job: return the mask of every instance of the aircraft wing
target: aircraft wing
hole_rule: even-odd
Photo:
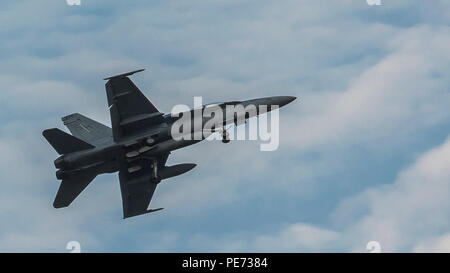
[[[122,197],[123,209],[123,217],[126,218],[148,213],[162,209],[148,209],[151,200],[155,191],[156,187],[159,182],[159,179],[154,177],[153,172],[153,168],[151,167],[152,161],[148,159],[140,159],[124,165],[124,167],[119,170],[119,177]],[[165,165],[169,154],[166,154],[158,158],[156,158],[158,167],[159,168]],[[137,167],[138,165],[141,169],[131,173],[128,168]]]
[[[71,131],[72,135],[92,145],[97,146],[108,143],[112,140],[112,132],[111,128],[91,119],[84,116],[78,113],[73,114],[69,115],[62,118],[63,123]]]
[[[159,112],[157,109],[145,96],[131,80],[127,77],[137,72],[143,71],[143,69],[107,78],[104,79],[109,81],[105,84],[107,94],[108,104],[110,111],[113,135],[115,141],[118,141],[138,133],[143,129],[155,124],[161,123],[163,113]]]

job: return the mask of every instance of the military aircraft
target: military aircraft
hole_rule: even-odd
[[[156,187],[162,180],[183,174],[193,169],[196,165],[191,163],[166,166],[166,162],[171,151],[200,142],[213,133],[221,131],[224,144],[229,142],[226,127],[234,122],[237,126],[237,116],[231,119],[224,118],[220,127],[214,128],[200,138],[176,140],[171,136],[171,127],[180,117],[162,113],[152,104],[128,77],[145,69],[130,72],[106,78],[106,90],[112,128],[77,113],[62,117],[63,124],[68,127],[72,135],[55,128],[43,130],[43,135],[60,156],[54,162],[57,180],[62,180],[53,204],[56,209],[69,206],[98,174],[119,172],[119,176],[123,207],[123,219],[160,210],[148,208]],[[242,101],[232,101],[213,104],[217,107],[223,108],[227,105],[269,105],[267,111],[271,111],[270,105],[284,106],[296,98],[288,95]],[[263,113],[259,111],[253,115],[245,113],[244,120]],[[202,125],[207,121],[202,116]]]

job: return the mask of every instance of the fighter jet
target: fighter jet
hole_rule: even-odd
[[[130,72],[106,78],[106,91],[111,121],[111,128],[78,113],[71,114],[61,119],[72,134],[69,134],[56,128],[43,130],[43,135],[60,156],[53,162],[56,168],[56,179],[62,180],[53,204],[54,208],[61,208],[69,206],[98,174],[119,172],[119,177],[123,208],[123,219],[156,211],[163,209],[148,209],[150,202],[157,186],[161,181],[187,172],[194,168],[197,164],[190,163],[166,166],[166,162],[171,151],[200,142],[212,134],[218,132],[222,134],[222,142],[229,143],[226,127],[234,123],[238,126],[236,113],[231,119],[224,116],[218,127],[213,126],[209,133],[204,133],[201,138],[181,139],[175,139],[171,133],[171,128],[183,115],[176,117],[171,114],[165,114],[161,112],[152,104],[128,77],[145,69]],[[267,111],[272,111],[274,105],[281,107],[293,101],[296,97],[288,96],[278,96],[242,101],[231,101],[212,104],[224,110],[227,105],[268,105]],[[259,110],[254,114],[245,113],[244,120],[263,113]],[[201,116],[201,125],[208,120]],[[203,109],[207,108],[211,105],[204,105]],[[193,134],[197,133],[194,128]]]

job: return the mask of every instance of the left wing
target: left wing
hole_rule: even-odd
[[[154,163],[151,159],[141,159],[123,165],[125,166],[119,170],[119,177],[122,197],[123,209],[123,217],[126,218],[152,212],[162,209],[148,209],[150,202],[155,191],[156,187],[160,180],[154,173],[154,169],[150,166]],[[167,160],[168,154],[167,154],[155,159],[158,168],[164,166]]]
[[[152,104],[132,81],[127,77],[137,72],[143,71],[143,69],[106,78],[107,82],[105,85],[107,94],[108,104],[110,111],[113,135],[115,142],[139,133],[144,128],[163,122],[162,121],[162,117],[163,113],[159,112],[156,107]]]

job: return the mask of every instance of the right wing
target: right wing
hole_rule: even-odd
[[[127,76],[131,75],[137,72],[143,71],[143,69],[107,78],[104,80],[108,80],[106,84],[105,84],[110,111],[113,135],[115,142],[139,133],[144,129],[147,128],[151,125],[157,124],[162,122],[162,117],[163,113],[159,112],[156,108],[144,95],[132,81]]]
[[[148,209],[151,200],[155,191],[157,184],[159,183],[159,179],[154,176],[152,167],[150,166],[153,162],[147,159],[142,159],[124,165],[119,171],[119,177],[122,197],[123,209],[123,217],[126,218],[148,213],[156,211],[161,209]],[[156,159],[158,168],[165,165],[168,155],[167,153]],[[142,168],[134,172],[130,172],[129,168],[138,166],[138,167]]]
[[[100,146],[109,142],[112,140],[112,132],[111,128],[91,119],[84,116],[78,113],[73,114],[69,115],[62,118],[63,123],[71,131],[72,135],[86,142],[95,146]]]

